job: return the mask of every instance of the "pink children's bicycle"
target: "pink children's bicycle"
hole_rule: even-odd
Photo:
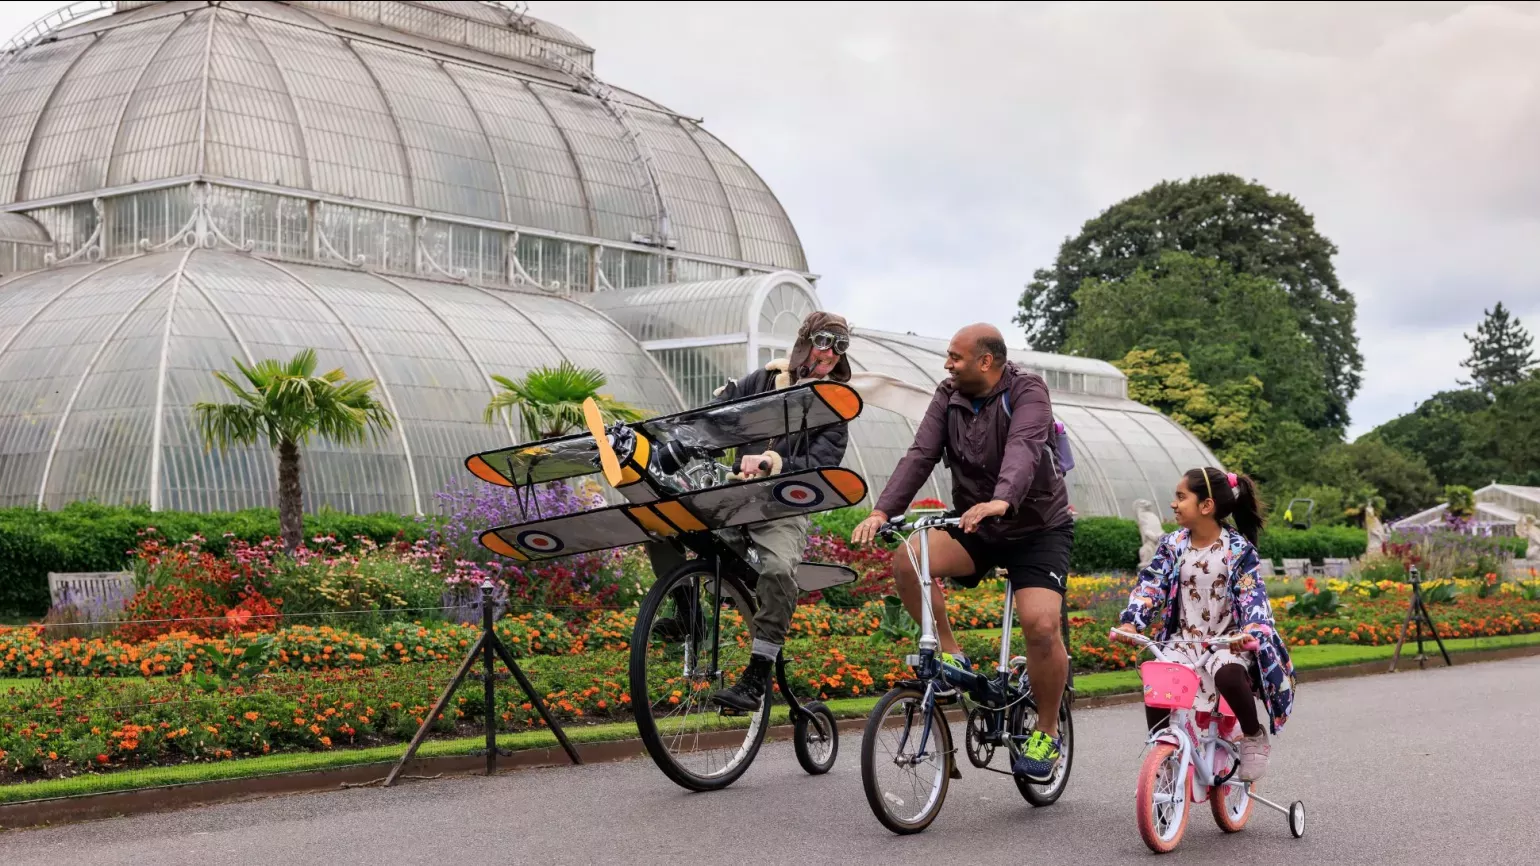
[[[1217,714],[1192,710],[1199,686],[1199,677],[1190,663],[1167,655],[1161,648],[1182,645],[1199,645],[1209,650],[1234,644],[1245,651],[1257,648],[1255,636],[1243,634],[1212,640],[1176,639],[1158,642],[1143,636],[1114,629],[1109,637],[1149,649],[1156,658],[1139,666],[1145,705],[1171,711],[1167,727],[1151,733],[1139,777],[1136,800],[1138,830],[1147,846],[1157,853],[1169,853],[1181,843],[1190,815],[1188,805],[1209,802],[1216,823],[1227,833],[1240,832],[1249,820],[1254,802],[1286,814],[1292,837],[1302,838],[1305,827],[1305,806],[1298,800],[1286,808],[1256,795],[1252,784],[1231,778],[1239,767],[1236,741],[1242,732],[1232,711],[1221,695]]]

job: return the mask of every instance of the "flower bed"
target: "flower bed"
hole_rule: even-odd
[[[417,728],[477,632],[471,627],[397,623],[374,638],[305,625],[212,639],[179,632],[136,646],[85,641],[41,642],[32,628],[0,632],[6,676],[78,672],[92,675],[52,676],[32,687],[0,694],[0,783],[151,765],[217,760],[282,751],[317,750],[405,742]],[[558,717],[567,722],[618,721],[630,718],[626,668],[630,613],[610,611],[570,625],[548,614],[508,617],[497,624],[499,635],[526,658],[524,668]],[[901,659],[913,643],[884,634],[861,612],[841,612],[818,606],[797,611],[803,634],[787,641],[791,670],[803,695],[826,699],[874,696],[909,674]],[[1404,590],[1394,588],[1373,599],[1352,597],[1336,615],[1304,619],[1279,610],[1279,626],[1290,644],[1385,644],[1393,641],[1409,600]],[[1511,593],[1487,598],[1464,595],[1430,608],[1442,634],[1450,638],[1540,632],[1540,603]],[[1070,648],[1077,673],[1129,669],[1140,657],[1135,649],[1107,641],[1110,620],[1079,611],[1071,614]],[[951,594],[962,645],[979,669],[990,670],[998,650],[996,596],[978,590]],[[435,731],[444,735],[472,735],[481,724],[480,684],[466,683]],[[507,684],[499,686],[497,726],[506,731],[536,728],[539,718],[522,693]],[[226,661],[267,640],[269,654],[231,679],[210,679],[207,673],[232,670]],[[1012,653],[1025,654],[1019,630],[1013,637]]]

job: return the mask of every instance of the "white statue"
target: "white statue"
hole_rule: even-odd
[[[1364,524],[1367,535],[1366,553],[1371,556],[1381,554],[1386,538],[1386,531],[1384,525],[1376,513],[1372,503],[1366,505],[1364,513]]]
[[[1163,527],[1153,504],[1148,500],[1140,499],[1135,502],[1136,520],[1141,536],[1141,545],[1139,553],[1139,569],[1141,570],[1150,564],[1164,531]]]
[[[1529,542],[1527,555],[1527,559],[1532,561],[1540,558],[1540,522],[1531,514],[1523,513],[1516,526],[1517,534],[1521,537],[1527,537]]]

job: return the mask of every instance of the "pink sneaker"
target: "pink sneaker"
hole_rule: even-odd
[[[1262,778],[1267,768],[1270,754],[1270,745],[1265,728],[1255,736],[1244,737],[1238,741],[1239,765],[1236,776],[1241,781],[1254,782]]]

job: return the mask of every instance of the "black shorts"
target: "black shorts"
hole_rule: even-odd
[[[1074,536],[1073,522],[1033,534],[1023,539],[998,543],[986,541],[976,534],[967,534],[959,527],[946,527],[948,534],[960,543],[975,565],[975,572],[970,575],[949,578],[953,583],[966,588],[975,587],[997,567],[1005,570],[1012,592],[1026,588],[1046,588],[1065,594]]]

